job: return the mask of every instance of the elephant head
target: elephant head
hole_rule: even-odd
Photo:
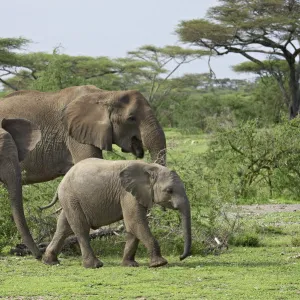
[[[29,230],[24,214],[22,195],[22,188],[21,171],[19,162],[23,160],[28,152],[34,149],[41,138],[41,133],[39,129],[30,122],[24,119],[2,119],[0,122],[1,125],[0,130],[0,180],[6,187],[9,193],[12,211],[14,220],[21,235],[23,241],[33,254],[37,258],[41,257],[41,253],[34,242]]]
[[[180,178],[176,172],[158,164],[140,164],[136,163],[130,165],[122,170],[120,173],[121,182],[122,186],[136,198],[139,203],[145,207],[150,208],[155,203],[167,208],[178,210],[181,214],[184,236],[184,251],[180,258],[182,260],[189,256],[191,251],[191,221],[190,204],[183,184]]]
[[[103,150],[112,150],[112,144],[116,144],[125,152],[131,152],[141,159],[144,155],[143,151],[143,147],[149,150],[152,160],[163,165],[166,165],[166,141],[164,133],[147,101],[142,94],[136,91],[97,91],[77,98],[68,104],[63,111],[62,119],[68,130],[69,135],[80,143],[91,144]]]

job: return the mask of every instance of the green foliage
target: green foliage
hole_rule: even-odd
[[[289,103],[288,97],[283,97],[275,78],[271,76],[265,76],[260,79],[256,80],[253,92],[253,103],[257,108],[257,117],[261,123],[266,125],[276,123],[280,123],[282,116],[287,115]],[[284,83],[287,85],[287,82]]]
[[[39,207],[49,203],[52,200],[61,178],[56,179],[48,182],[38,184],[30,185],[23,186],[23,194],[24,208],[27,221],[32,234],[36,242],[39,243],[49,240],[53,235],[55,231],[56,227],[56,223],[58,214],[54,211],[60,207],[59,203],[55,204],[52,211],[41,211]]]
[[[15,224],[13,220],[11,211],[10,202],[7,190],[1,185],[0,188],[0,242],[0,253],[6,245],[12,244],[11,243],[18,238],[17,230]]]
[[[255,228],[255,232],[258,234],[280,234],[278,235],[284,234],[283,229],[281,227],[272,225],[268,225],[266,226],[256,226]]]
[[[291,243],[293,247],[299,247],[300,245],[300,240],[299,236],[293,236],[291,240]]]
[[[57,214],[51,211],[45,212],[40,211],[39,207],[51,201],[60,180],[59,178],[49,183],[49,182],[33,185],[23,186],[23,200],[26,219],[32,234],[36,242],[39,243],[50,239],[55,231],[57,218]],[[0,186],[0,212],[1,210],[0,219],[0,252],[6,246],[13,246],[17,243],[20,243],[20,235],[18,234],[16,226],[13,220],[10,204],[10,200],[6,189],[2,186]],[[58,208],[60,204],[56,204],[54,208]]]
[[[229,240],[229,244],[232,245],[239,247],[239,246],[246,247],[256,247],[260,246],[260,243],[258,235],[254,232],[249,232],[241,232],[235,235],[232,235]]]
[[[71,69],[72,65],[71,62],[67,61],[65,56],[58,53],[58,49],[55,49],[50,59],[48,64],[43,71],[39,72],[39,77],[30,85],[30,89],[38,90],[43,92],[50,91],[57,91],[66,87],[80,85],[81,81],[79,77],[73,74]]]
[[[233,66],[233,70],[236,72],[241,73],[253,73],[261,75],[261,74],[268,73],[276,72],[287,73],[288,75],[288,65],[286,61],[284,60],[278,59],[276,60],[267,60],[263,61],[261,65],[250,61],[243,62],[237,65]]]
[[[212,182],[215,190],[219,192],[222,200],[231,202],[248,200],[261,202],[265,199],[276,197],[283,197],[296,199],[300,196],[299,181],[300,159],[299,155],[300,151],[299,134],[299,119],[291,121],[284,121],[280,124],[271,126],[270,128],[260,128],[258,123],[254,121],[250,121],[236,127],[221,127],[210,141],[208,150],[204,155],[205,164],[204,173],[208,181]]]
[[[20,66],[19,65],[18,59],[19,55],[14,51],[19,50],[20,50],[29,43],[29,40],[21,37],[17,38],[0,38],[0,82],[13,89],[15,89],[15,86],[9,83],[4,79],[6,75],[10,74],[10,70],[13,69],[12,72],[16,72],[16,67]]]
[[[7,93],[8,92],[0,91],[0,99],[6,95]]]
[[[0,67],[7,66],[11,65],[15,63],[16,56],[15,50],[19,50],[23,47],[27,45],[29,42],[29,40],[21,37],[17,38],[0,38]]]
[[[185,101],[181,105],[177,105],[173,116],[177,123],[176,123],[179,128],[183,128],[190,129],[197,128],[207,132],[210,132],[214,129],[211,127],[212,123],[218,122],[224,124],[231,124],[233,125],[240,122],[254,119],[259,111],[259,106],[254,104],[252,98],[241,92],[229,92],[225,93],[221,91],[216,91],[209,93],[194,93]]]

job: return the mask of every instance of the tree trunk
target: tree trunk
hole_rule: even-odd
[[[290,119],[297,117],[299,113],[300,103],[299,76],[298,72],[295,65],[295,60],[291,61],[288,61],[290,70],[290,76],[289,83],[291,95],[290,115]]]

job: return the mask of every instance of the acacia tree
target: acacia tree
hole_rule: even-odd
[[[263,61],[263,65],[257,64],[250,61],[241,63],[232,67],[234,71],[240,73],[250,73],[258,75],[261,79],[262,83],[269,83],[270,81],[268,80],[270,76],[275,79],[282,95],[282,104],[289,110],[291,96],[288,81],[289,83],[289,66],[285,60],[278,60],[275,59],[271,60],[267,60]]]
[[[262,1],[254,0],[219,0],[221,5],[209,8],[205,19],[197,19],[180,22],[176,31],[181,41],[193,44],[202,48],[207,49],[218,55],[224,55],[230,53],[238,53],[259,66],[266,69],[265,59],[270,60],[278,59],[285,60],[288,66],[289,103],[290,117],[293,118],[299,114],[300,102],[300,87],[299,89],[300,69],[299,57],[300,51],[299,41],[300,37],[300,0],[266,0]],[[264,60],[260,59],[256,54],[263,54]]]
[[[14,85],[10,84],[4,79],[5,77],[6,76],[11,74],[10,72],[11,66],[17,66],[18,56],[18,54],[14,51],[19,50],[20,50],[29,43],[29,40],[21,37],[19,38],[0,38],[0,82],[8,86],[13,89],[16,89]]]
[[[134,51],[128,52],[129,57],[135,60],[146,63],[143,69],[138,71],[139,76],[144,76],[144,80],[140,83],[144,83],[142,88],[146,92],[148,100],[153,106],[154,108],[161,103],[162,98],[166,97],[170,92],[173,86],[168,84],[168,79],[183,65],[209,54],[209,51],[205,50],[199,50],[183,48],[178,46],[172,46],[168,45],[163,47],[157,47],[153,45],[145,45]]]

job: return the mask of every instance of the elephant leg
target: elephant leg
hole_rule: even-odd
[[[150,267],[158,267],[167,264],[167,260],[161,256],[160,246],[157,241],[152,234],[149,227],[146,214],[147,213],[147,209],[138,203],[133,199],[126,199],[126,201],[121,201],[122,208],[123,212],[124,221],[126,228],[127,232],[129,232],[142,242],[148,250],[150,254]],[[134,249],[133,248],[128,249]]]
[[[47,247],[44,255],[43,256],[43,262],[46,264],[54,265],[55,264],[59,264],[59,261],[57,257],[59,253],[60,253],[66,238],[73,233],[73,232],[69,224],[65,214],[63,210],[58,218],[56,231],[50,243]]]
[[[123,256],[122,265],[125,266],[138,267],[139,265],[135,260],[135,256],[137,249],[139,241],[132,233],[128,232],[127,233],[127,237]]]
[[[67,210],[66,213],[69,223],[77,239],[81,250],[83,262],[83,266],[87,268],[98,268],[103,266],[103,263],[96,257],[92,248],[90,244],[89,234],[90,226],[87,221],[85,216],[80,206],[77,206],[73,211]]]

